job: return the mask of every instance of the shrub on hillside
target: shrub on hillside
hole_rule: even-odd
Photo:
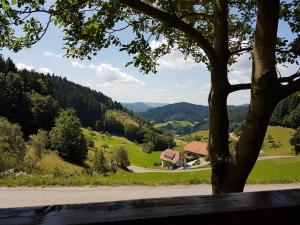
[[[117,165],[121,167],[121,168],[125,168],[126,169],[130,164],[128,157],[128,153],[127,152],[123,146],[120,147],[115,151],[114,156],[113,158]]]
[[[50,140],[52,148],[58,151],[59,155],[64,159],[68,161],[82,164],[86,158],[88,149],[87,150],[87,145],[86,140],[84,136],[81,131],[81,124],[79,119],[76,115],[75,109],[68,109],[61,112],[55,122],[55,126],[53,128],[50,133]]]
[[[290,143],[294,148],[294,150],[296,154],[299,154],[300,150],[300,127],[298,127],[296,131],[292,137],[289,142],[290,142]]]
[[[24,159],[25,164],[25,168],[28,173],[32,173],[32,170],[37,167],[36,166],[39,160],[41,160],[42,156],[42,153],[46,151],[50,146],[49,145],[48,132],[43,130],[38,130],[38,133],[30,136],[29,144],[30,148],[27,153]]]
[[[94,165],[96,172],[97,172],[101,174],[107,174],[105,173],[109,172],[109,167],[106,159],[104,155],[103,151],[102,151],[98,149],[96,149],[95,154]]]
[[[154,151],[154,144],[151,142],[147,142],[149,143],[144,143],[143,146],[143,151],[149,154],[153,151]]]
[[[38,130],[37,134],[32,135],[31,134],[29,143],[32,148],[36,151],[39,156],[41,156],[42,152],[46,151],[50,146],[49,138],[48,136],[48,132],[44,130]]]
[[[23,138],[23,134],[21,130],[21,127],[17,124],[10,123],[6,118],[2,117],[0,117],[0,172],[13,168],[19,168],[21,165],[24,157],[25,151],[25,142]]]

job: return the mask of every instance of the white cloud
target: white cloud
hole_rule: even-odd
[[[300,67],[299,65],[287,63],[285,64],[277,65],[277,68],[279,72],[279,76],[283,76],[283,77],[292,75],[293,74],[297,72]]]
[[[59,54],[47,51],[44,51],[43,54],[45,56],[55,58],[63,59],[63,55],[61,54]]]
[[[19,70],[25,69],[30,71],[33,70],[37,71],[38,72],[46,74],[48,73],[52,73],[52,71],[48,68],[44,67],[36,69],[33,65],[28,65],[24,63],[17,63],[16,65]]]
[[[120,69],[111,65],[112,64],[101,63],[98,65],[90,64],[92,65],[85,65],[80,63],[76,61],[71,61],[72,68],[73,67],[79,69],[93,69],[95,70],[97,75],[105,81],[105,83],[104,84],[100,84],[101,87],[113,87],[117,85],[118,84],[134,84],[145,85],[145,82],[142,81],[133,77],[133,76],[121,71]]]
[[[17,63],[16,66],[19,70],[25,69],[30,71],[35,69],[34,66],[30,65],[27,65],[23,63]]]
[[[163,40],[154,40],[150,41],[150,43],[149,44],[152,50],[157,48],[161,46],[163,44],[167,44],[167,42],[164,38]]]
[[[72,67],[80,69],[84,69],[88,68],[88,67],[80,63],[75,61],[71,61]]]
[[[248,57],[251,55],[247,54],[242,54],[244,55],[239,56],[236,63],[231,66],[229,74],[230,79],[230,83],[234,84],[241,83],[246,83],[251,81],[252,65],[252,60]]]
[[[52,72],[49,68],[43,67],[44,68],[40,68],[39,67],[38,72],[46,74],[49,74],[47,73],[51,74]]]
[[[159,69],[163,69],[180,70],[184,70],[193,68],[201,66],[205,65],[204,64],[198,63],[197,64],[191,56],[184,57],[186,56],[180,52],[181,51],[176,50],[176,45],[175,48],[168,54],[161,57],[158,61],[159,65]],[[167,43],[165,39],[164,39],[160,41],[152,40],[150,44],[151,49],[155,49],[161,46],[162,44]]]
[[[101,63],[97,66],[93,65],[90,67],[95,68],[96,68],[96,72],[98,76],[105,80],[107,82],[117,83],[132,84],[138,84],[145,85],[145,82],[140,81],[142,80],[137,79],[130,75],[126,73],[121,71],[119,68],[115,67],[114,68],[111,64]]]
[[[186,59],[185,57],[182,53],[176,50],[174,51],[173,51],[169,54],[164,56],[158,60],[159,65],[159,69],[165,69],[178,70],[182,70],[191,69],[196,67],[203,66],[203,64],[197,63],[195,62],[193,58],[189,56]]]

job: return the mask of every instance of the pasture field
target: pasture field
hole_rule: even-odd
[[[28,177],[7,177],[0,180],[0,186],[74,186],[97,185],[169,185],[210,183],[211,170],[206,170],[190,172],[175,172],[169,173],[165,172],[159,173],[142,173],[120,172],[116,174],[109,174],[106,176],[102,176],[97,174],[89,175],[85,174],[84,169],[82,172],[64,173],[55,176],[45,175],[35,175]],[[258,161],[250,175],[247,183],[251,184],[266,183],[300,183],[300,156],[294,157]]]

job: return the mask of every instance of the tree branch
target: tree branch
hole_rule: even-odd
[[[230,56],[238,53],[244,52],[248,52],[254,49],[253,48],[252,46],[248,47],[247,47],[239,49],[232,51],[229,52],[229,54]]]
[[[206,5],[214,0],[194,0],[195,5]]]
[[[239,84],[231,85],[229,87],[229,93],[241,90],[244,90],[251,89],[251,83],[243,83]]]
[[[282,77],[278,79],[280,82],[281,83],[285,82],[289,83],[294,82],[294,80],[300,77],[300,73],[299,71],[294,74],[287,77]]]
[[[190,17],[203,19],[212,20],[214,18],[213,15],[212,15],[205,13],[184,13],[182,17],[184,18],[188,18]]]
[[[279,79],[281,85],[281,96],[280,94],[281,99],[282,99],[298,91],[300,91],[300,68],[296,73],[288,77],[284,77],[280,78]],[[283,82],[289,83],[286,85],[282,85],[281,83],[285,83]]]
[[[248,52],[252,50],[253,50],[253,46],[249,46],[249,47],[242,48],[229,52],[229,54],[230,56],[238,53],[244,52]],[[277,47],[276,52],[281,53],[287,53],[294,52],[294,49],[286,49],[278,48]]]
[[[182,32],[187,36],[196,42],[203,50],[206,54],[209,60],[212,67],[215,67],[219,65],[219,62],[215,51],[213,47],[209,41],[197,30],[188,24],[181,20],[176,16],[172,14],[163,11],[143,2],[139,0],[117,0],[121,3],[139,12],[152,17],[170,25],[171,27],[176,28]]]

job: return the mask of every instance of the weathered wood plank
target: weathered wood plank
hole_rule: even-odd
[[[36,207],[0,209],[0,225],[33,225],[37,224],[46,225],[54,224],[58,225],[97,224],[137,224],[141,225],[146,224],[152,225],[181,224],[190,225],[207,223],[212,224],[222,224],[225,220],[227,224],[252,224],[268,220],[268,224],[276,223],[291,224],[299,224],[300,200],[300,189],[293,189],[295,190],[272,191],[249,193],[237,193],[218,196],[201,196],[183,197],[152,199],[125,201],[85,204],[63,205]]]

